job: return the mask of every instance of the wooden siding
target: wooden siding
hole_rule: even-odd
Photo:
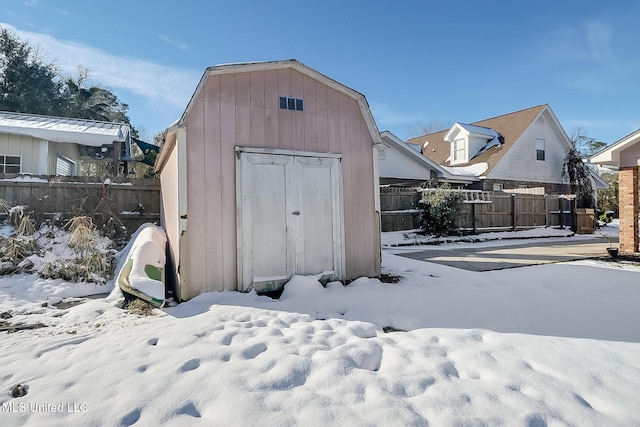
[[[190,257],[189,280],[191,297],[207,290],[236,290],[237,274],[236,254],[235,147],[240,146],[318,152],[342,153],[346,266],[346,279],[379,275],[379,231],[374,202],[373,142],[357,101],[296,70],[285,68],[280,69],[208,76],[186,116],[188,184],[187,193],[189,214],[187,232]],[[280,95],[304,99],[304,112],[279,109]]]
[[[162,201],[160,208],[161,212],[162,225],[167,234],[167,240],[171,259],[175,263],[180,263],[180,233],[179,226],[178,193],[178,151],[177,146],[174,146],[172,152],[168,158],[166,172],[161,175],[160,180],[161,197]],[[180,298],[184,297],[181,294]]]

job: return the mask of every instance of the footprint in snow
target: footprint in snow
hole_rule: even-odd
[[[235,331],[225,335],[222,339],[222,345],[229,346],[232,342],[233,338],[237,335],[237,331]]]
[[[159,340],[158,338],[152,338],[148,340],[147,339],[147,343],[152,346],[156,346]]]
[[[459,378],[459,373],[453,363],[449,362],[446,362],[441,365],[440,364],[439,370],[441,374],[445,377],[450,378],[454,377],[455,378]]]
[[[548,423],[547,423],[544,415],[542,414],[535,413],[531,414],[528,414],[524,419],[524,425],[527,427],[548,427]]]
[[[182,414],[190,416],[196,418],[201,418],[201,414],[200,413],[192,402],[190,402],[178,409],[176,412],[178,415]]]
[[[121,427],[128,427],[134,424],[138,421],[139,421],[141,414],[141,410],[140,408],[136,408],[127,414],[126,414],[121,421],[120,424]]]
[[[246,359],[253,359],[259,355],[267,350],[267,348],[266,344],[262,343],[257,343],[253,345],[252,345],[245,349],[241,352],[242,357]]]
[[[200,365],[200,360],[196,358],[187,361],[182,364],[182,365],[179,369],[180,372],[184,372],[191,371],[197,369]]]

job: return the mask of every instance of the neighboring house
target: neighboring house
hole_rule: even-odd
[[[415,185],[427,182],[434,186],[440,183],[447,183],[457,186],[461,185],[467,186],[478,180],[476,176],[462,173],[457,175],[438,164],[421,153],[419,145],[405,143],[389,131],[382,131],[381,136],[384,146],[378,149],[378,167],[380,184]]]
[[[178,297],[184,301],[208,290],[270,291],[280,289],[293,274],[316,275],[325,280],[380,276],[381,257],[376,146],[383,143],[364,96],[295,60],[221,65],[206,70],[181,118],[166,131],[156,165],[161,177],[162,199],[162,221],[169,243],[168,269],[175,273]]]
[[[467,188],[488,191],[544,187],[545,192],[551,194],[569,193],[569,189],[562,176],[562,166],[566,153],[573,145],[549,105],[546,104],[469,124],[456,122],[450,129],[410,139],[408,143],[421,145],[424,155],[450,172],[462,170],[466,173],[473,173],[478,179],[475,183]]]
[[[63,175],[71,176],[80,174],[80,160],[116,158],[120,160],[128,160],[130,152],[130,127],[126,124],[58,117],[0,111],[0,173],[14,174]]]
[[[639,179],[640,151],[640,129],[617,141],[592,156],[589,160],[594,164],[614,166],[618,166],[619,198],[619,209],[620,225],[619,248],[621,252],[634,253],[639,251]]]

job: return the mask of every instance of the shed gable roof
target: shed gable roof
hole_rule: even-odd
[[[465,164],[455,166],[466,166],[486,162],[488,166],[482,175],[487,175],[534,121],[546,110],[551,111],[549,105],[545,104],[503,115],[471,123],[472,126],[492,129],[499,133],[504,139],[504,143],[487,150],[478,155]],[[409,139],[408,143],[420,144],[423,148],[423,154],[441,165],[449,166],[450,143],[444,139],[449,129]]]
[[[294,59],[287,60],[262,62],[254,62],[227,64],[213,66],[206,69],[183,114],[175,125],[183,125],[185,118],[202,88],[207,77],[211,75],[216,75],[260,71],[289,68],[293,69],[325,84],[335,90],[347,95],[357,101],[372,138],[375,144],[382,144],[380,134],[366,99],[364,95],[338,82]]]
[[[216,75],[251,72],[282,69],[291,68],[320,82],[335,90],[356,100],[374,145],[384,145],[367,101],[364,95],[326,76],[294,59],[279,61],[238,63],[218,65],[206,68],[186,108],[181,117],[165,130],[164,139],[155,165],[156,171],[161,171],[165,166],[167,159],[175,144],[178,129],[184,128],[187,116],[203,88],[208,77],[212,75]]]
[[[0,111],[0,132],[24,135],[60,143],[74,143],[97,147],[117,141],[124,142],[130,131],[129,125],[122,123],[106,122],[73,118],[59,117]]]

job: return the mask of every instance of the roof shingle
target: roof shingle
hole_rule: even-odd
[[[483,175],[487,175],[514,143],[542,112],[548,105],[544,104],[515,112],[471,123],[471,125],[492,128],[503,136],[504,140],[503,144],[488,150],[464,164],[456,164],[456,166],[467,166],[483,162],[487,163],[488,167]],[[448,159],[450,155],[450,142],[444,141],[444,137],[450,129],[447,129],[442,131],[425,135],[410,139],[406,142],[412,144],[418,144],[423,147],[423,154],[440,165],[450,166]],[[425,142],[429,142],[425,148],[424,144]]]

